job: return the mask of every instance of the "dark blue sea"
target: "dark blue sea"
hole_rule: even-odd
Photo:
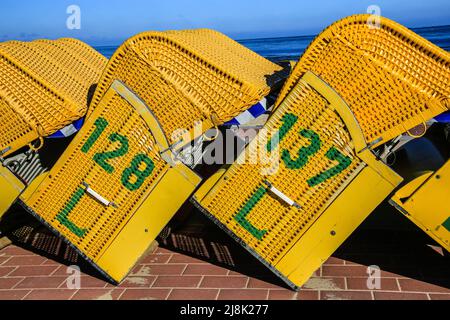
[[[279,38],[263,38],[257,39],[237,40],[242,44],[250,49],[267,58],[273,61],[287,60],[292,59],[297,60],[311,42],[315,37],[315,34],[310,36],[283,37]],[[425,38],[444,49],[450,52],[450,25],[444,26],[411,29]],[[96,49],[108,58],[110,58],[117,48],[117,46],[97,46]]]

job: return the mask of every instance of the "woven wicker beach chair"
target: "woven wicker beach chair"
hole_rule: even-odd
[[[419,125],[423,126],[427,121],[450,109],[450,54],[402,26],[383,17],[379,27],[367,23],[372,16],[361,15],[348,18],[336,23],[323,32],[311,45],[293,72],[277,101],[282,101],[299,78],[308,70],[313,72],[330,84],[349,105],[363,131],[366,140],[372,149]],[[427,173],[402,187],[390,201],[395,207],[450,252],[450,202],[442,200],[445,194],[450,194],[450,186],[447,182],[450,175],[450,167],[448,163],[438,170]]]
[[[106,65],[107,60],[92,48],[80,41],[72,39],[61,39],[56,41],[40,40],[29,42],[10,41],[0,44],[0,160],[29,145],[32,150],[42,147],[43,139],[84,116],[87,110],[89,99]],[[18,178],[2,162],[0,169],[0,184],[3,191],[0,201],[0,217],[10,206],[26,186],[26,182]]]
[[[174,152],[212,128],[229,120],[259,101],[270,92],[272,82],[277,80],[282,68],[217,32],[209,30],[144,32],[126,41],[114,54],[102,75],[90,106],[85,124],[66,151],[46,177],[36,182],[21,195],[22,204],[72,245],[89,261],[113,282],[120,282],[144,253],[162,229],[201,182],[201,178],[186,165],[176,160]]]
[[[305,52],[281,92],[274,112],[261,133],[230,168],[222,170],[203,184],[193,197],[194,203],[209,217],[293,288],[299,288],[363,221],[401,182],[402,178],[377,158],[373,149],[449,108],[450,84],[450,55],[397,23],[381,18],[378,28],[369,23],[369,15],[357,15],[338,21],[318,36]]]
[[[108,60],[92,48],[80,41],[72,39],[61,39],[56,41],[46,40],[38,40],[30,42],[11,41],[0,43],[0,105],[1,109],[0,148],[1,156],[5,156],[29,144],[34,140],[48,136],[85,115],[87,110],[90,90],[98,81]]]

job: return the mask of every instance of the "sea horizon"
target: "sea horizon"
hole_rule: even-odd
[[[302,35],[294,36],[272,37],[267,37],[244,39],[234,39],[238,42],[266,58],[275,62],[283,60],[297,59],[304,51],[310,43],[314,40],[317,35]],[[441,25],[439,26],[434,26],[411,28],[410,29],[446,51],[450,51],[450,25]],[[115,45],[98,45],[92,46],[98,51],[109,59],[119,46],[120,44]]]

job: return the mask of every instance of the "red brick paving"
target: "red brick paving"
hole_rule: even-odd
[[[15,267],[1,267],[0,265],[0,277],[6,276],[12,272],[17,268]]]
[[[22,299],[32,291],[26,290],[0,290],[0,300],[20,300]]]
[[[347,278],[347,288],[351,290],[365,290],[367,287],[367,278],[360,278],[354,277],[356,278]],[[399,287],[398,282],[396,278],[382,278],[380,282],[381,287],[380,290],[396,291],[400,291]]]
[[[217,266],[209,264],[188,264],[185,271],[184,270],[184,274],[189,275],[206,275],[204,274],[211,275],[227,275],[228,271],[227,269]]]
[[[151,287],[158,277],[156,276],[129,276],[122,282],[121,287],[126,288],[140,288]],[[85,284],[82,283],[81,284],[84,288]]]
[[[428,295],[424,293],[419,293],[401,292],[403,293],[397,292],[374,292],[374,296],[375,300],[429,300]]]
[[[67,300],[73,297],[75,293],[75,291],[67,289],[35,289],[37,290],[33,290],[23,298],[26,300]]]
[[[43,257],[39,256],[14,256],[12,257],[2,264],[2,266],[31,266],[40,265],[45,262],[46,262],[47,259]]]
[[[159,264],[163,264],[167,263],[171,256],[170,254],[149,254],[144,258],[142,259],[141,264],[154,264],[158,263]],[[173,263],[178,263],[176,262],[175,262]]]
[[[71,300],[117,300],[123,294],[124,290],[111,288],[112,289],[91,289],[84,288],[77,290],[74,294]],[[73,291],[75,290],[70,290]]]
[[[92,276],[82,275],[80,283],[82,288],[104,288],[109,285],[104,281],[104,280],[93,277]],[[126,285],[128,281],[126,282],[124,282],[124,286]]]
[[[258,299],[307,300],[328,299],[363,299],[367,300],[378,299],[384,300],[401,299],[450,300],[450,290],[444,286],[434,284],[400,275],[390,271],[382,271],[381,290],[367,290],[367,266],[335,257],[328,259],[298,293],[282,287],[270,280],[261,280],[221,267],[212,265],[207,262],[165,249],[159,248],[140,262],[120,286],[114,286],[93,276],[82,274],[80,290],[67,289],[66,280],[69,275],[66,266],[15,246],[11,246],[0,251],[0,299],[57,299],[61,300],[70,299],[76,300],[95,299],[105,300],[118,299],[126,300],[131,299],[244,299],[249,300]]]
[[[280,287],[275,284],[273,284],[269,282],[257,279],[252,278],[250,279],[249,279],[247,287],[249,288],[258,289],[258,288],[263,289],[277,289]]]
[[[433,300],[449,300],[450,298],[448,294],[429,294],[430,299]]]
[[[353,265],[339,266],[335,266],[325,265],[323,266],[322,267],[322,276],[341,276],[345,277],[346,275],[350,274],[353,276],[359,276],[363,277],[368,275],[367,270],[367,266],[357,266]]]
[[[17,268],[8,275],[11,276],[21,276],[25,277],[40,276],[49,276],[56,271],[58,267],[56,266],[45,266],[39,265],[41,266],[37,267],[38,265],[34,266],[30,266],[30,265],[25,266],[17,265]]]
[[[155,287],[170,288],[197,288],[202,278],[201,276],[159,276],[155,283],[154,284]]]
[[[299,300],[319,300],[320,291],[308,290],[302,290],[297,294],[296,299]]]
[[[314,276],[309,279],[303,286],[304,289],[317,290],[345,290],[346,288],[346,278],[342,277],[320,277]]]
[[[450,289],[448,289],[435,285],[424,282],[411,279],[399,279],[398,281],[400,286],[402,290],[407,291],[421,291],[439,293],[450,293]]]
[[[120,297],[121,300],[156,300],[154,299],[162,300],[167,298],[172,290],[170,289],[154,289],[148,288],[146,289],[127,289]]]
[[[271,300],[294,300],[296,299],[298,294],[297,293],[293,291],[283,290],[270,290],[268,299]]]
[[[242,276],[207,276],[203,278],[200,284],[200,287],[209,288],[233,288],[237,289],[237,288],[241,289],[246,288],[249,280],[248,277]]]
[[[68,279],[65,277],[26,277],[19,283],[15,286],[15,288],[26,289],[41,289],[58,288]]]
[[[5,290],[14,288],[19,282],[23,281],[23,279],[21,278],[0,278],[0,286],[1,290]]]
[[[371,300],[373,299],[372,292],[368,291],[341,291],[335,290],[337,291],[321,291],[320,294],[320,299],[325,300]]]
[[[269,290],[261,289],[249,289],[245,290],[239,289],[221,289],[219,293],[218,299],[221,300],[235,300],[233,299],[240,300],[266,300],[268,297]]]
[[[215,300],[219,294],[219,290],[217,289],[173,289],[170,293],[168,297],[169,300],[182,300],[187,298],[188,297],[193,300]]]

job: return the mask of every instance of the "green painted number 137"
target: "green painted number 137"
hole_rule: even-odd
[[[309,162],[310,158],[316,154],[322,148],[322,143],[319,134],[310,129],[303,129],[299,131],[299,135],[304,138],[309,140],[310,144],[299,149],[297,153],[297,157],[293,159],[290,152],[286,149],[282,150],[281,158],[288,169],[295,170],[302,169]],[[328,159],[337,163],[337,165],[316,175],[307,180],[308,186],[314,187],[330,179],[339,174],[349,167],[352,161],[351,158],[343,154],[336,147],[332,147],[324,154]],[[262,240],[268,230],[260,230],[250,223],[247,217],[252,210],[269,190],[264,186],[260,186],[234,217],[234,218],[242,227],[259,240]],[[270,139],[266,147],[269,153],[273,151],[279,143],[295,125],[298,119],[296,115],[287,112],[282,119],[282,125],[277,133],[277,139],[274,140]]]

